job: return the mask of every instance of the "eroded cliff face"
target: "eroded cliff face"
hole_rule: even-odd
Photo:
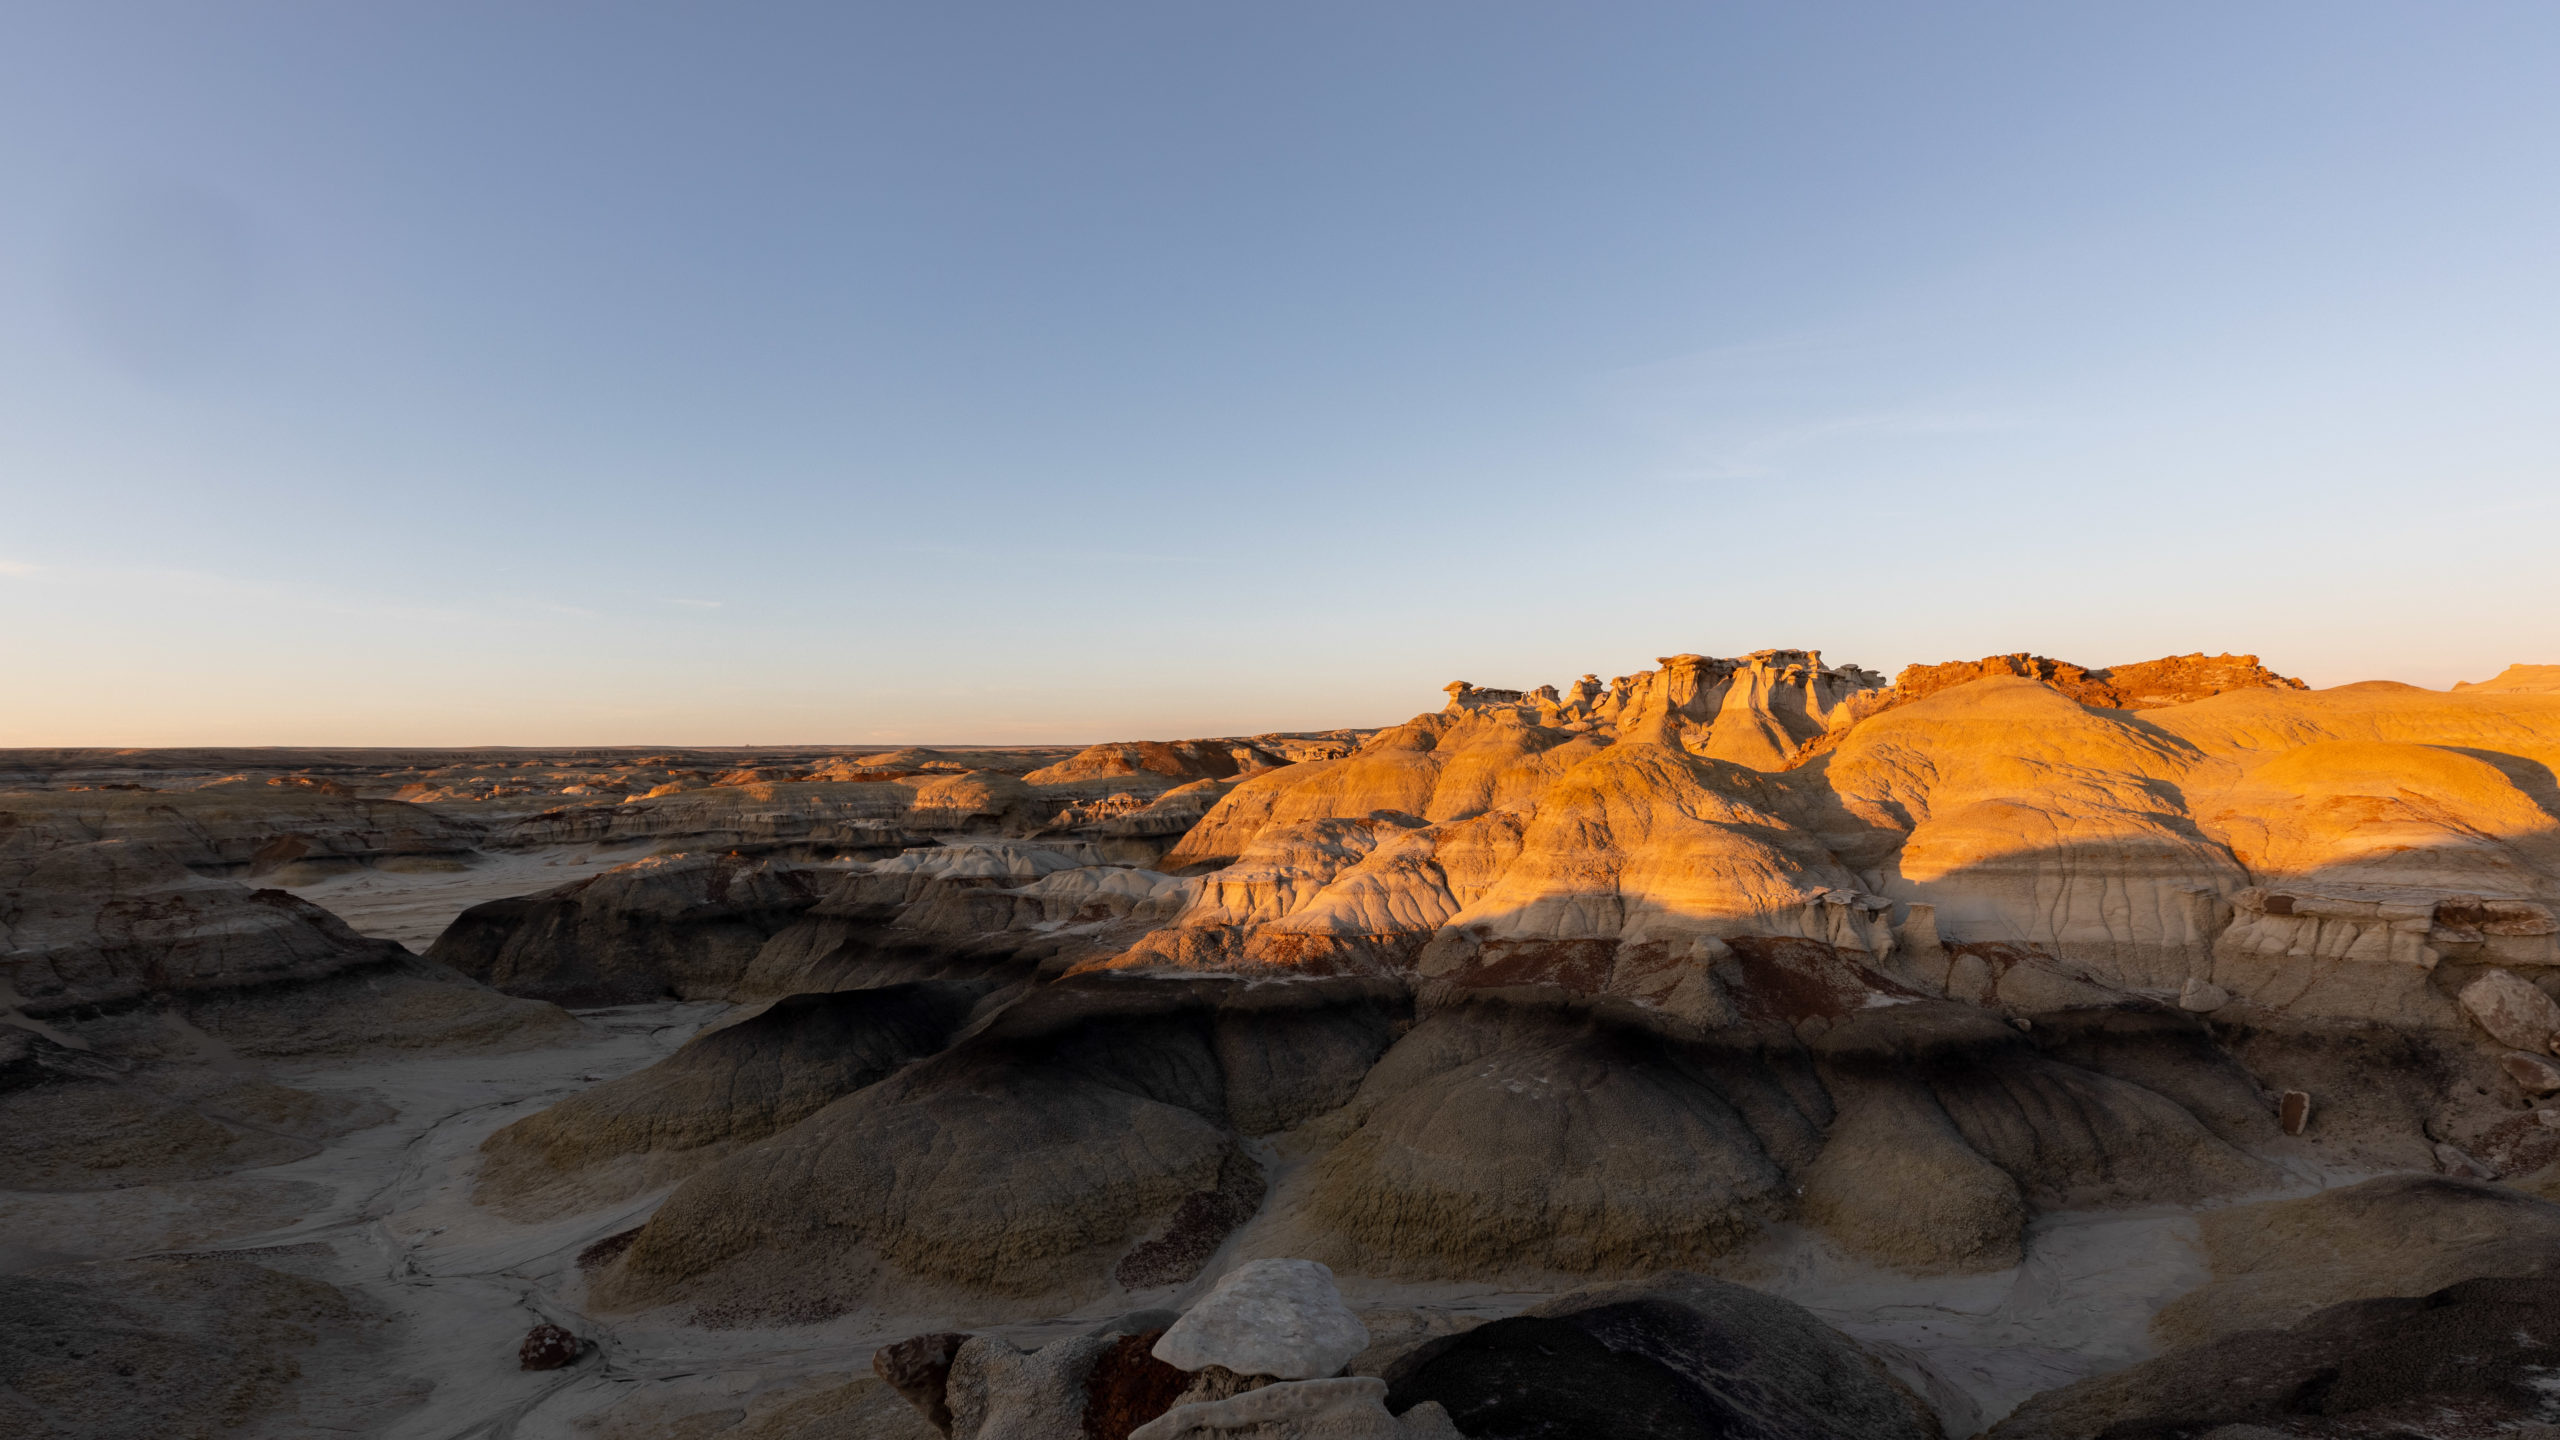
[[[1548,685],[1529,692],[1481,689],[1463,681],[1449,685],[1448,715],[1491,715],[1509,711],[1525,724],[1569,732],[1671,745],[1761,770],[1781,769],[1805,745],[1834,725],[1847,723],[1862,696],[1872,704],[1884,687],[1883,676],[1852,666],[1826,667],[1818,651],[1776,649],[1728,659],[1688,654],[1660,658],[1659,669],[1616,678],[1603,687],[1595,675],[1586,675],[1566,693]]]
[[[1463,984],[1555,983],[1717,1013],[1704,982],[1733,940],[1796,937],[1856,950],[1874,963],[1941,967],[1950,948],[2010,945],[2119,991],[2174,995],[2194,980],[2288,1015],[2460,1027],[2455,984],[2483,964],[2547,967],[2560,879],[2560,798],[2548,778],[2560,748],[2560,701],[2536,695],[2358,687],[2314,693],[2244,657],[2187,657],[2094,671],[2023,656],[1912,670],[1890,691],[1806,652],[1764,652],[1732,662],[1677,656],[1660,670],[1563,697],[1453,687],[1450,706],[1377,735],[1351,755],[1250,777],[1213,808],[1162,863],[1201,882],[1185,911],[1109,965],[1404,971]],[[2496,903],[2498,936],[2444,921]]]

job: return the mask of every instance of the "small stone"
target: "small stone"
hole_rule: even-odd
[[[1331,1270],[1318,1262],[1296,1259],[1254,1261],[1228,1273],[1157,1342],[1154,1356],[1185,1371],[1218,1364],[1241,1375],[1270,1375],[1293,1381],[1331,1377],[1371,1342],[1365,1326],[1342,1304]]]
[[[527,1371],[546,1371],[559,1369],[576,1362],[584,1347],[576,1335],[560,1326],[545,1323],[534,1326],[526,1335],[519,1348],[520,1367]]]
[[[2310,1119],[2312,1106],[2311,1097],[2306,1091],[2290,1090],[2282,1093],[2279,1105],[2279,1121],[2284,1134],[2298,1137],[2306,1130]]]
[[[871,1361],[876,1374],[938,1429],[948,1434],[953,1420],[947,1399],[948,1378],[956,1352],[971,1336],[960,1332],[938,1332],[919,1335],[876,1350]]]
[[[2462,988],[2458,997],[2463,1008],[2482,1029],[2503,1044],[2526,1051],[2547,1052],[2560,1032],[2560,1004],[2535,986],[2503,969],[2492,969]]]
[[[2500,1065],[2503,1071],[2529,1095],[2542,1095],[2560,1091],[2560,1066],[2540,1056],[2517,1051],[2501,1059]]]
[[[2545,1128],[2560,1129],[2560,1110],[2544,1109],[2538,1109],[2533,1112],[2538,1122]]]
[[[2448,1142],[2437,1142],[2432,1148],[2439,1170],[2443,1173],[2459,1177],[2486,1180],[2498,1179],[2498,1171]]]
[[[2228,990],[2202,977],[2189,977],[2182,988],[2178,1001],[2180,1009],[2194,1013],[2210,1013],[2229,1005],[2233,998]]]

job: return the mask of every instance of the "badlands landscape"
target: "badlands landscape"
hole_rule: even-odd
[[[1168,1440],[1172,1437],[2551,1437],[2560,1421],[2560,666],[2523,666],[2447,693],[2381,680],[2314,691],[2247,656],[2201,654],[2095,668],[2020,653],[1881,673],[1770,649],[1525,690],[1451,683],[1442,705],[1386,728],[1014,749],[13,751],[0,769],[0,1436],[590,1437],[594,1440]]]

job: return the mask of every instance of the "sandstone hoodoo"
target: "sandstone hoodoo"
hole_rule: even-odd
[[[2086,666],[2023,652],[1880,673],[1780,648],[1556,685],[1449,684],[1438,707],[1384,728],[1053,747],[684,752],[51,752],[13,757],[0,819],[0,1270],[25,1325],[0,1324],[0,1378],[19,1389],[96,1383],[89,1351],[190,1357],[207,1375],[154,1389],[151,1414],[445,1433],[520,1424],[596,1437],[1533,1437],[2503,1433],[2554,1422],[2535,1383],[2560,1340],[2541,1302],[2560,1250],[2560,697],[2534,666],[2449,692],[2373,683],[2314,691],[2243,654]]]

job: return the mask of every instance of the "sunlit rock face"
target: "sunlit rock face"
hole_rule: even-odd
[[[2435,965],[2551,965],[2548,905],[2560,900],[2560,799],[2548,779],[2560,749],[2560,700],[2503,690],[2451,695],[2393,686],[2311,692],[2244,656],[2191,656],[2094,670],[2028,655],[1909,669],[1896,687],[1801,651],[1765,651],[1730,662],[1685,655],[1613,684],[1512,691],[1453,684],[1446,708],[1377,734],[1348,756],[1251,776],[1211,809],[1162,863],[1200,881],[1190,905],[1112,964],[1400,971],[1467,984],[1546,982],[1664,1002],[1740,937],[1808,938],[1907,965],[1948,946],[2010,945],[2119,991],[2171,994],[2200,979],[2266,1008],[2329,1018],[2458,1025]],[[1677,1003],[1717,1013],[1694,983]]]

